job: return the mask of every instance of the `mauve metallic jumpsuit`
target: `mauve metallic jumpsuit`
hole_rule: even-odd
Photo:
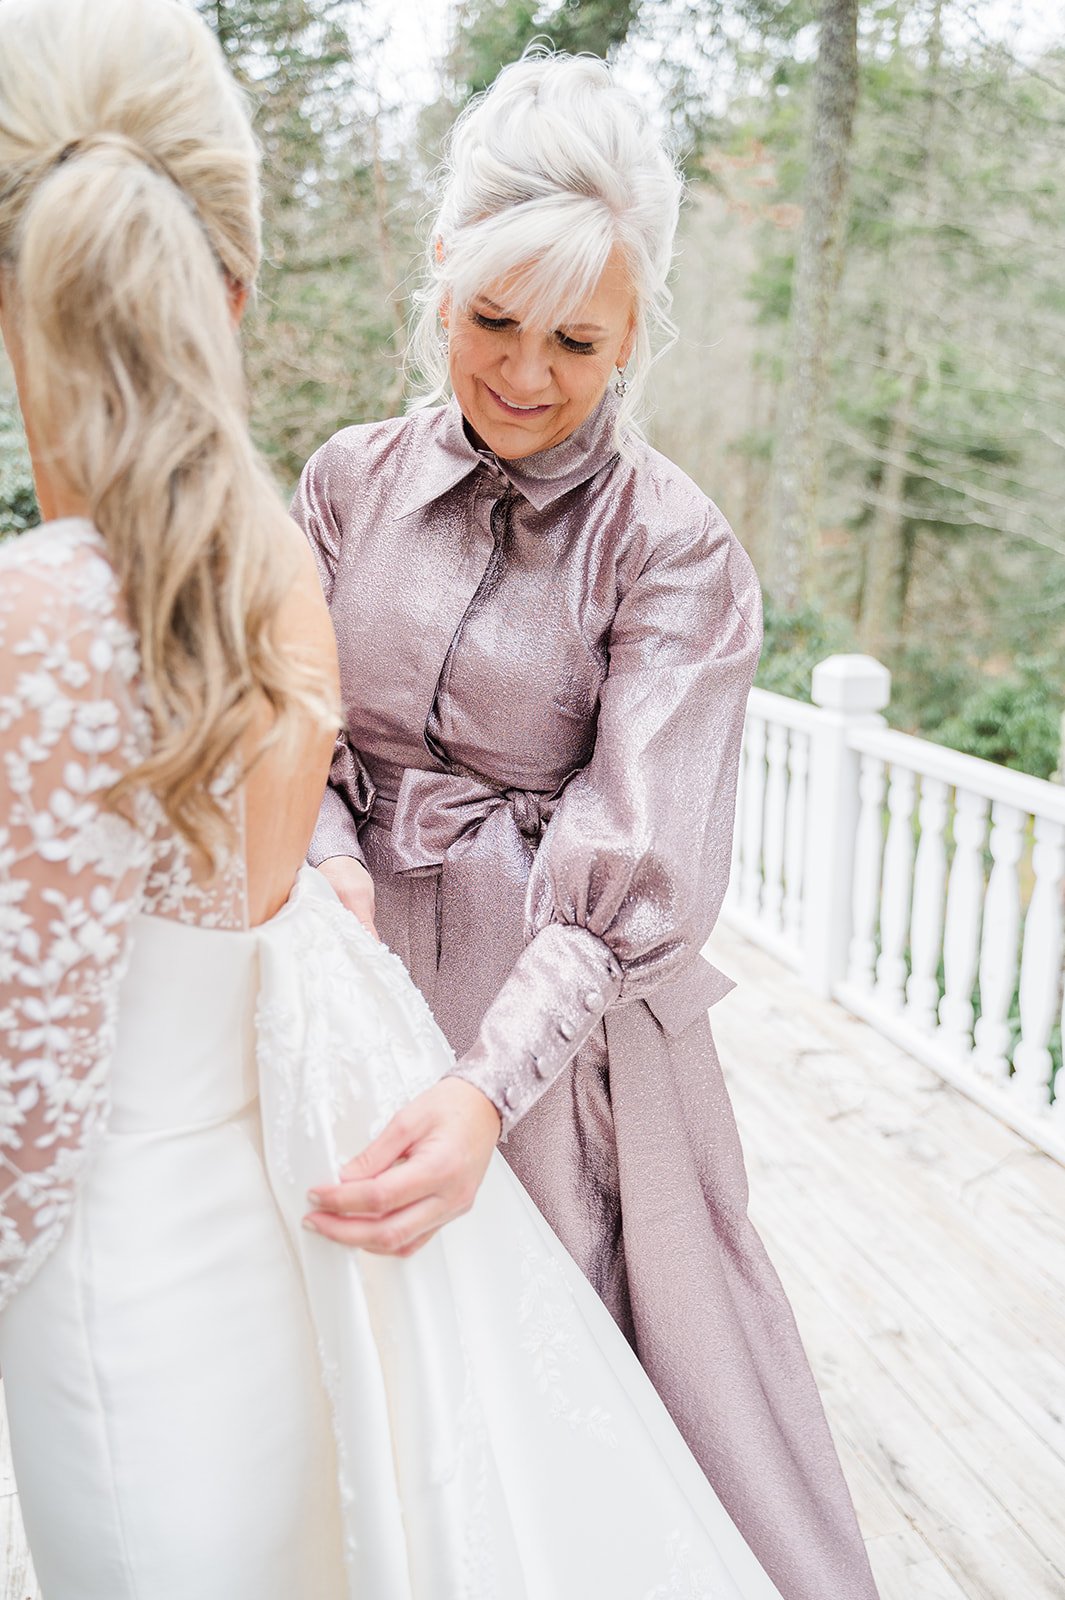
[[[760,648],[760,599],[753,568],[720,512],[678,468],[639,440],[623,455],[615,446],[615,398],[609,391],[595,413],[563,444],[520,462],[501,461],[470,443],[457,404],[341,431],[317,452],[304,471],[293,509],[313,546],[339,641],[345,723],[309,859],[355,855],[374,875],[379,932],[408,965],[459,1056],[458,1073],[484,1090],[503,1115],[503,1154],[616,1317],[716,1491],[785,1600],[875,1600],[876,1591],[826,1421],[787,1300],[748,1216],[746,1171],[706,1012],[732,985],[698,954],[717,918],[728,875],[744,706]]]

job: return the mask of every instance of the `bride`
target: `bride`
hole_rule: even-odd
[[[497,1155],[471,1209],[408,1260],[347,1250],[302,1227],[309,1187],[376,1136],[403,1103],[446,1072],[453,1058],[406,972],[303,862],[332,754],[338,693],[333,635],[307,545],[283,512],[248,439],[236,326],[255,275],[259,248],[255,154],[242,103],[207,28],[178,0],[5,0],[0,10],[0,324],[14,364],[45,524],[0,553],[0,1346],[19,1495],[35,1563],[47,1600],[780,1600],[707,1484],[610,1316]]]

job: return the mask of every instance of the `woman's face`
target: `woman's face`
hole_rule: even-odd
[[[616,367],[628,362],[635,336],[635,296],[621,255],[616,246],[594,290],[564,327],[549,331],[522,328],[508,299],[510,279],[492,286],[453,316],[446,304],[441,316],[448,333],[449,364],[452,387],[465,418],[482,444],[504,459],[517,460],[555,446],[572,434],[597,406]]]

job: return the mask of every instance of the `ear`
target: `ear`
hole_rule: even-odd
[[[445,330],[449,330],[451,307],[450,295],[445,295],[440,302],[439,311],[439,317],[441,325]]]
[[[227,276],[226,281],[227,294],[231,318],[235,327],[239,327],[241,323],[248,303],[250,291],[248,286],[239,283],[234,279]]]

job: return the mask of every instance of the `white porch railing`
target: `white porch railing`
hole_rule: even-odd
[[[833,996],[1056,1158],[1065,1162],[1065,1071],[1054,1098],[1054,1048],[1060,1049],[1065,888],[1065,788],[887,729],[880,714],[891,694],[888,670],[867,656],[838,656],[821,663],[813,672],[813,706],[761,690],[752,691],[745,731],[732,879],[723,914],[731,923],[802,973],[817,992]]]

